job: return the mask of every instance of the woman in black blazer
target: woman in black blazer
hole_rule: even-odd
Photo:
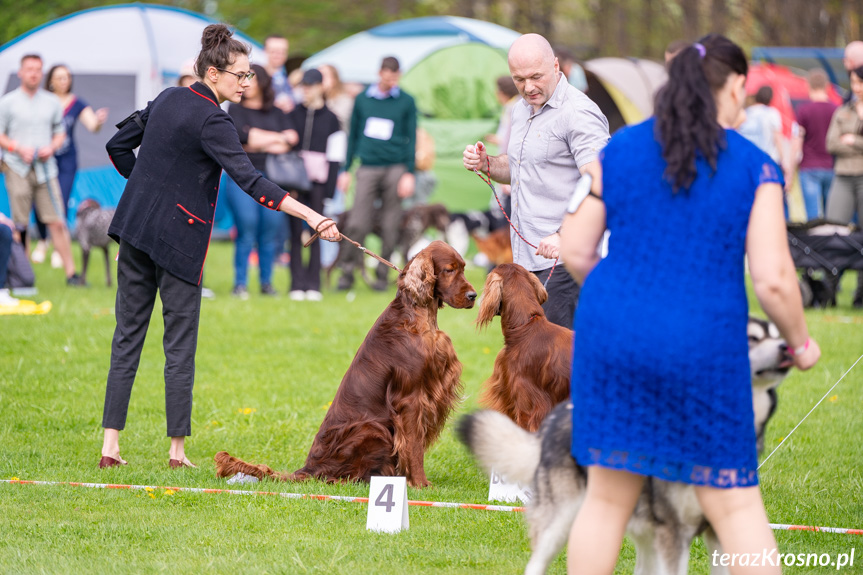
[[[218,106],[224,101],[239,102],[250,77],[249,47],[235,39],[228,27],[216,23],[205,28],[194,70],[201,80],[187,88],[168,88],[145,108],[124,121],[106,147],[115,167],[128,181],[108,233],[119,243],[116,321],[103,417],[104,439],[100,468],[126,464],[119,452],[119,433],[125,426],[128,403],[157,291],[163,305],[167,434],[171,439],[169,467],[194,467],[185,456],[184,440],[191,432],[192,395],[203,267],[211,234],[221,170],[225,170],[240,187],[262,205],[304,219],[327,240],[337,241],[340,236],[335,224],[290,197],[286,192],[259,174],[244,151],[231,117]]]

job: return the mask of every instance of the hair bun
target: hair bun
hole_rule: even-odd
[[[224,42],[230,39],[233,35],[232,31],[224,24],[211,24],[206,27],[202,35],[201,43],[204,50],[215,48]]]

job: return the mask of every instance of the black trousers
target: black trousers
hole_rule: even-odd
[[[551,277],[546,286],[548,297],[547,301],[542,306],[548,320],[555,324],[571,329],[574,323],[574,316],[580,292],[580,286],[572,277],[565,268],[562,262],[558,261],[557,265],[552,268],[531,272],[536,275],[540,282],[544,284],[551,273]]]
[[[184,281],[169,273],[153,262],[149,255],[121,240],[119,251],[117,271],[118,288],[115,307],[117,325],[113,338],[110,370],[108,375],[102,427],[121,430],[125,427],[130,396],[158,290],[162,302],[164,325],[163,346],[166,360],[164,370],[167,437],[191,436],[191,415],[197,339],[200,314],[201,287]]]
[[[302,219],[292,216],[287,216],[289,220],[291,245],[290,252],[291,256],[290,265],[291,278],[290,285],[290,291],[307,291],[311,290],[320,291],[321,287],[321,243],[325,240],[317,240],[309,247],[310,255],[308,263],[303,264],[303,243],[301,238],[305,223]],[[309,192],[292,192],[292,196],[301,203],[309,207],[317,213],[323,213],[323,205],[326,188],[325,184],[313,183],[312,188]]]

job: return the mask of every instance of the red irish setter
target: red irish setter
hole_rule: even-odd
[[[549,322],[541,306],[547,299],[547,292],[536,276],[517,264],[502,264],[493,269],[487,277],[476,323],[479,328],[486,327],[496,315],[500,316],[505,345],[496,358],[492,375],[485,383],[480,398],[480,404],[509,416],[519,426],[531,432],[536,431],[545,417],[557,403],[569,397],[573,338],[573,331]],[[562,269],[556,269],[554,273],[568,273]]]
[[[299,481],[314,477],[328,481],[355,480],[369,481],[372,475],[405,476],[409,485],[419,487],[429,486],[424,469],[424,453],[438,437],[461,394],[461,365],[448,335],[437,328],[437,311],[445,304],[455,308],[472,308],[477,294],[464,275],[465,261],[451,246],[436,240],[419,253],[399,275],[397,296],[376,321],[348,369],[314,440],[304,466],[293,473],[277,474],[265,465],[250,465],[220,451],[215,457],[217,476],[227,477],[240,472],[260,478],[268,476],[287,481]]]

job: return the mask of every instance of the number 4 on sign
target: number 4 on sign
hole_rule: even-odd
[[[396,533],[403,529],[409,528],[408,508],[405,477],[390,477],[372,476],[370,483],[370,490],[368,502],[367,530]]]

